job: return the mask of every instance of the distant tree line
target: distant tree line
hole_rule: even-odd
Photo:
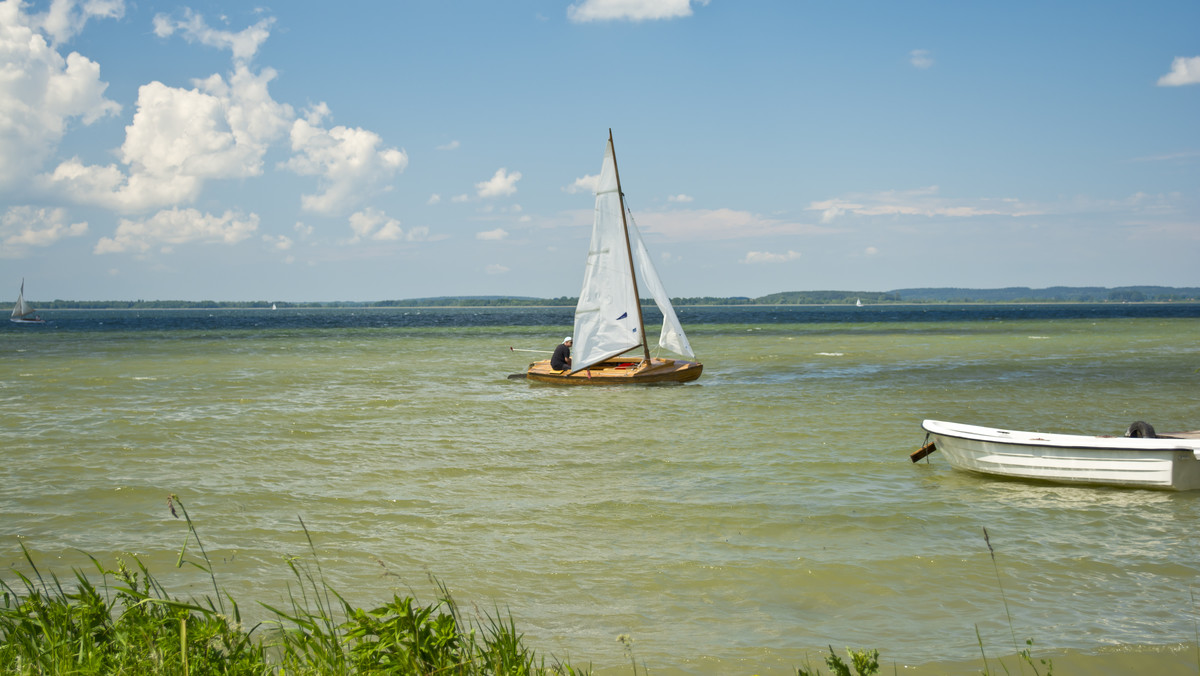
[[[1122,302],[1200,302],[1200,287],[1131,286],[1127,287],[1060,287],[1041,288],[1011,287],[997,289],[929,288],[902,289],[885,292],[826,290],[781,292],[759,297],[688,297],[672,299],[673,304],[680,306],[752,305],[825,305],[905,303],[1006,303],[1061,302],[1105,303]],[[315,302],[142,300],[130,301],[31,301],[40,310],[63,309],[221,309],[316,308],[415,307],[575,307],[578,299],[574,297],[541,298],[494,296],[457,296],[359,302],[349,301]]]

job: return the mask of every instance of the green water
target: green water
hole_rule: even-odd
[[[611,673],[629,673],[630,659],[615,637],[632,636],[634,658],[655,673],[789,673],[831,645],[879,648],[885,664],[907,673],[978,673],[977,626],[990,656],[1013,652],[1013,636],[1054,652],[1056,664],[1091,672],[1196,673],[1197,610],[1190,591],[1200,574],[1200,494],[1054,486],[981,478],[951,470],[938,454],[915,466],[907,456],[921,445],[923,417],[1042,431],[1120,434],[1131,421],[1144,418],[1161,431],[1200,428],[1200,354],[1194,318],[944,323],[704,325],[688,330],[706,374],[693,385],[631,388],[557,388],[507,380],[530,360],[507,347],[550,348],[563,331],[536,328],[263,330],[224,334],[201,330],[0,334],[0,485],[0,570],[26,570],[19,544],[28,546],[42,570],[64,575],[92,554],[106,563],[137,554],[176,595],[210,593],[208,579],[172,567],[186,531],[167,509],[167,494],[178,493],[194,518],[222,585],[253,615],[255,602],[280,603],[291,575],[282,558],[308,553],[304,519],[329,582],[355,605],[371,606],[397,592],[434,600],[433,574],[472,611],[510,610],[532,648]],[[982,534],[985,527],[995,548],[999,579]]]

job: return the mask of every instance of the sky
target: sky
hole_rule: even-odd
[[[831,289],[877,291],[919,287],[1200,286],[1200,1],[1182,0],[967,3],[949,0],[834,2],[788,0],[407,0],[344,3],[140,0],[0,0],[0,298],[25,280],[28,300],[364,301],[451,296],[577,296],[582,283],[598,172],[611,128],[625,197],[670,296],[757,296],[784,291]]]

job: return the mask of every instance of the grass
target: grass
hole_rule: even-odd
[[[213,594],[198,601],[172,598],[137,558],[131,567],[121,560],[113,571],[89,556],[99,575],[99,584],[77,569],[70,583],[42,575],[24,544],[22,550],[31,574],[16,572],[17,582],[0,581],[0,674],[162,674],[186,676],[216,674],[440,674],[453,675],[500,674],[517,676],[589,674],[560,661],[547,663],[524,644],[512,618],[497,611],[476,621],[465,618],[443,584],[438,583],[440,598],[429,606],[399,595],[371,611],[353,607],[326,583],[310,537],[311,561],[295,558],[286,560],[295,578],[285,609],[263,604],[275,618],[246,629],[237,602],[220,587],[202,542],[183,504],[173,494],[167,503],[173,515],[181,511],[189,528],[175,565],[200,568],[212,580]],[[187,557],[192,544],[200,553],[199,559]]]
[[[326,583],[309,531],[301,520],[312,557],[285,559],[293,575],[284,608],[262,604],[273,618],[247,629],[237,602],[221,588],[202,542],[182,502],[174,494],[167,500],[171,514],[187,522],[187,531],[175,565],[199,568],[211,581],[213,593],[199,600],[173,598],[137,558],[109,569],[88,555],[100,578],[96,584],[79,569],[66,584],[55,575],[43,576],[23,543],[21,548],[31,573],[15,572],[17,582],[0,581],[0,674],[105,674],[150,675],[267,674],[290,675],[391,674],[454,675],[573,676],[591,673],[554,659],[549,664],[525,644],[512,616],[497,609],[476,619],[466,618],[444,585],[436,580],[440,598],[429,606],[399,595],[371,610],[354,607]],[[1020,649],[994,551],[986,529],[984,534],[1010,630],[1018,673],[1052,676],[1053,663],[1032,657],[1032,639]],[[824,662],[834,676],[873,676],[879,672],[879,651],[847,650],[848,664],[830,648]],[[636,676],[639,670],[628,634],[618,636]],[[984,676],[995,676],[976,624]],[[820,670],[809,665],[797,669],[797,676],[820,676]],[[1011,676],[1009,665],[996,657],[997,668]],[[1197,662],[1200,667],[1200,622],[1197,626]],[[188,556],[193,547],[200,553],[198,558]]]

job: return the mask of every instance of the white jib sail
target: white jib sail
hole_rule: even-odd
[[[622,222],[622,210],[618,189],[614,153],[611,140],[606,145],[606,152],[597,186],[593,229],[582,288],[575,314],[572,353],[572,370],[580,370],[613,356],[621,354],[641,344],[642,338],[638,333],[638,305]]]
[[[636,225],[631,220],[628,224],[629,233],[640,272],[641,289],[650,293],[663,316],[663,323],[659,340],[659,346],[675,353],[691,358],[695,356],[670,302],[669,296],[662,284]]]

